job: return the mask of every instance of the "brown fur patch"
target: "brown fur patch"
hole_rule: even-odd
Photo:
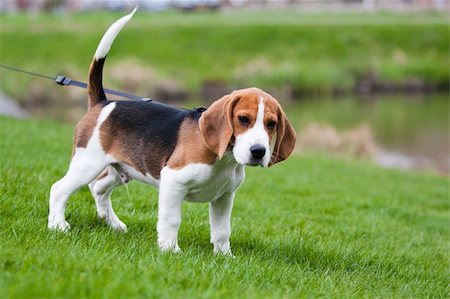
[[[232,112],[235,104],[239,100],[231,95],[226,95],[213,103],[202,115],[199,120],[199,126],[203,141],[204,141],[207,147],[221,159],[228,148],[233,135],[232,116]]]
[[[179,134],[178,143],[173,153],[167,163],[167,165],[172,169],[178,169],[182,168],[188,164],[193,163],[214,164],[216,160],[217,155],[210,151],[204,142],[197,122],[191,119],[186,119],[181,126]]]
[[[94,107],[98,103],[106,99],[106,95],[105,95],[102,83],[103,69],[105,58],[98,59],[98,61],[94,58],[92,62],[91,62],[88,81],[88,104],[89,108]]]
[[[88,111],[77,124],[74,135],[74,143],[72,157],[76,148],[86,148],[87,144],[91,137],[94,129],[96,125],[98,117],[101,111],[104,106],[102,105],[96,105],[88,110]]]
[[[137,145],[141,143],[135,136],[127,134],[126,132],[122,131],[120,125],[113,123],[109,117],[102,125],[100,129],[100,140],[103,150],[115,158],[119,162],[132,167],[144,175],[149,172],[155,179],[160,179],[160,171],[164,165],[164,161],[163,157],[159,157],[153,156],[151,163],[146,163],[144,153],[137,149]],[[149,140],[150,144],[153,141]]]
[[[269,166],[271,166],[284,160],[291,154],[295,147],[296,139],[296,133],[294,129],[287,118],[286,115],[280,105],[277,102],[278,108],[278,121],[276,129],[277,135],[275,143],[274,148]]]
[[[281,115],[280,106],[276,100],[271,97],[267,98],[265,98],[264,105],[265,103],[264,120],[264,124],[266,125],[266,131],[268,132],[269,138],[269,142],[271,142],[274,135],[279,125]],[[271,122],[275,122],[276,124],[275,128],[272,129],[267,127],[267,125]]]
[[[231,116],[234,134],[235,137],[241,135],[254,126],[256,119],[258,110],[259,98],[256,93],[244,92],[235,92],[235,97],[239,98],[239,99],[232,112]],[[239,120],[240,115],[241,116],[247,117],[250,123],[247,125],[242,124]]]

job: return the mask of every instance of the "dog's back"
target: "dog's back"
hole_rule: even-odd
[[[102,125],[100,139],[103,149],[107,152],[115,157],[119,162],[131,166],[142,174],[150,173],[153,178],[159,179],[161,169],[164,167],[171,156],[178,142],[180,129],[184,121],[191,121],[197,124],[202,112],[195,109],[191,110],[180,109],[175,107],[156,102],[139,102],[121,101],[116,103],[116,107]],[[137,153],[146,153],[138,158]]]

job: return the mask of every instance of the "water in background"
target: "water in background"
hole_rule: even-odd
[[[285,108],[290,118],[298,130],[300,150],[324,150],[328,152],[346,151],[355,156],[366,156],[385,166],[406,169],[418,169],[433,170],[445,174],[450,174],[449,99],[448,94],[412,95],[386,95],[362,99],[353,97],[333,99],[329,98],[310,99],[306,97],[299,100]]]

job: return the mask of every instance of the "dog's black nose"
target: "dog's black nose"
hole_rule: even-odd
[[[266,151],[265,147],[260,144],[256,144],[252,146],[251,145],[250,150],[251,154],[254,159],[260,159],[263,157],[264,157]]]

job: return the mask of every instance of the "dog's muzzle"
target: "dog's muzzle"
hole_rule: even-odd
[[[266,153],[266,149],[263,145],[259,144],[255,144],[250,147],[251,160],[249,161],[248,165],[253,166],[259,166],[257,165],[263,166],[263,159]]]

